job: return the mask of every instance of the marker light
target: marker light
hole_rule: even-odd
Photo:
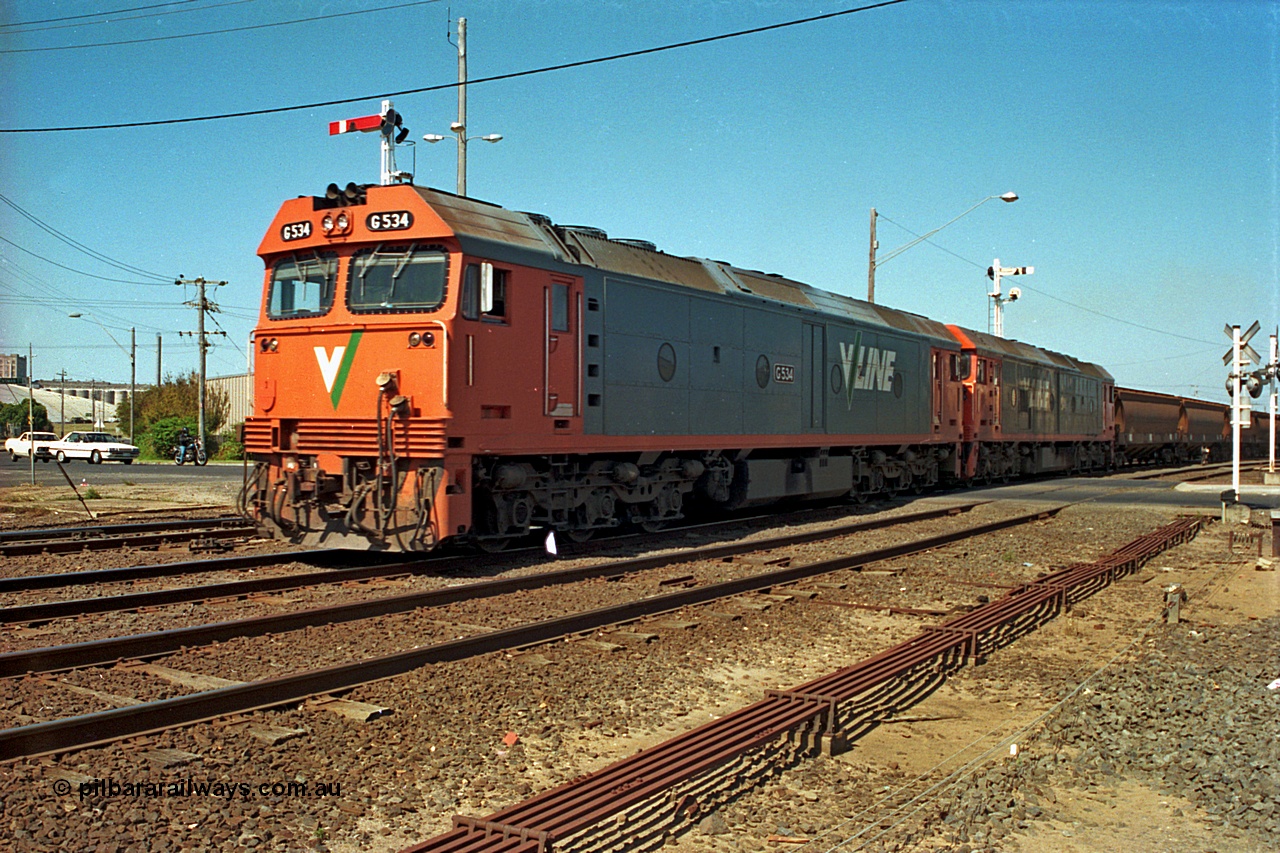
[[[417,332],[410,332],[408,339],[408,343],[410,347],[416,347],[420,345],[422,341],[422,336]]]

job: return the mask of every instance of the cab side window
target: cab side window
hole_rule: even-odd
[[[493,273],[493,290],[492,305],[489,311],[481,311],[482,319],[504,322],[507,318],[507,293],[508,271],[494,268]]]
[[[480,269],[478,264],[468,264],[465,268],[463,286],[462,285],[460,310],[464,319],[475,320],[479,318],[479,291]]]
[[[508,271],[492,267],[492,304],[487,311],[483,310],[481,295],[481,284],[482,272],[480,264],[468,264],[464,271],[460,310],[464,319],[473,320],[483,320],[493,322],[505,322],[507,318],[506,308]]]
[[[551,323],[552,331],[566,332],[570,330],[569,322],[570,308],[570,286],[556,283],[552,285],[552,302]]]

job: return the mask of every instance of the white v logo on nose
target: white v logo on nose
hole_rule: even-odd
[[[314,350],[327,392],[332,393],[334,384],[346,347],[342,346],[335,347],[331,356],[327,354],[324,347],[316,346]]]

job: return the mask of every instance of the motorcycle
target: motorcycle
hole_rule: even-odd
[[[186,462],[191,462],[198,466],[205,466],[208,460],[202,443],[197,439],[193,439],[185,444],[181,444],[176,447],[174,460],[177,465],[182,465]]]

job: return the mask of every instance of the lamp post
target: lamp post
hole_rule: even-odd
[[[457,182],[457,196],[466,197],[466,145],[468,141],[477,139],[492,143],[496,143],[502,140],[503,136],[499,134],[490,134],[482,136],[467,137],[465,126],[458,122],[453,122],[449,129],[457,136],[451,137],[435,134],[425,134],[423,138],[426,142],[434,144],[448,138],[455,138],[458,144],[460,153],[458,161]]]
[[[891,251],[877,259],[878,242],[876,238],[876,226],[878,215],[875,208],[871,208],[869,265],[868,270],[868,294],[867,301],[874,303],[875,275],[877,268],[918,244],[925,241],[947,227],[990,200],[999,199],[1007,203],[1016,202],[1020,197],[1011,191],[998,195],[992,195],[980,200],[958,215],[942,225]]]
[[[498,134],[490,134],[485,136],[471,137],[466,136],[467,110],[467,20],[464,16],[457,20],[458,82],[458,118],[449,126],[458,144],[457,159],[457,195],[465,198],[467,194],[467,143],[475,138],[492,143],[500,141],[503,137]],[[436,134],[427,134],[422,138],[429,143],[435,143],[449,137]]]
[[[67,315],[71,318],[85,318],[90,319],[102,329],[117,347],[121,349],[129,358],[131,370],[130,395],[130,415],[129,436],[131,445],[135,443],[134,436],[136,404],[136,330],[133,326],[129,329],[131,344],[127,350],[111,333],[107,327],[91,314],[85,314],[78,312],[74,312]]]

